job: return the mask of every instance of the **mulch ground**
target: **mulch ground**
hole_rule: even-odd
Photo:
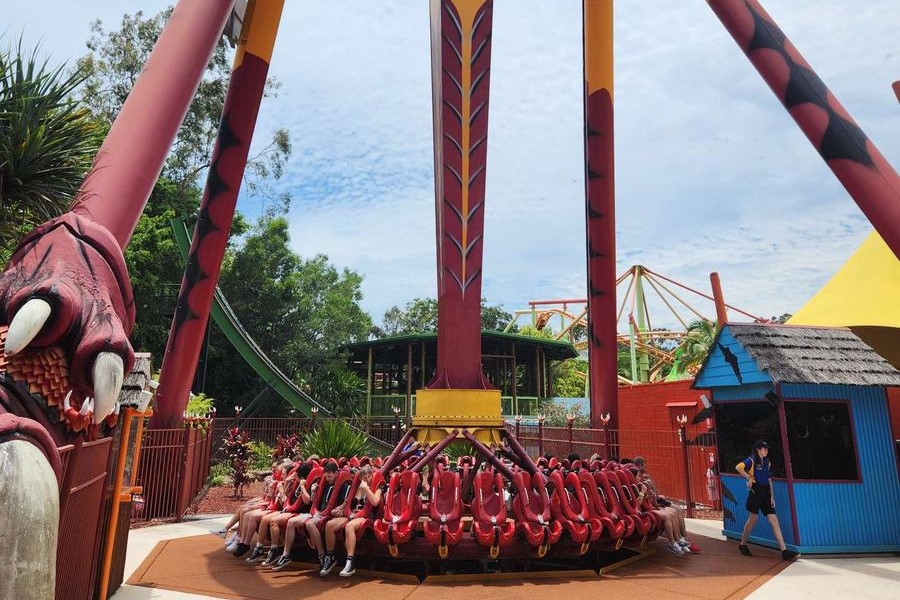
[[[199,500],[196,500],[188,510],[186,514],[191,515],[232,514],[247,500],[262,494],[264,486],[262,480],[245,485],[242,497],[235,497],[233,486],[224,486],[210,487],[205,490]]]
[[[324,595],[331,599],[403,600],[427,600],[452,594],[456,600],[514,600],[546,600],[548,594],[568,600],[593,600],[600,597],[660,600],[719,600],[744,598],[788,565],[776,551],[753,547],[754,557],[741,556],[735,543],[694,535],[693,539],[703,550],[702,554],[680,557],[667,552],[661,540],[653,543],[657,553],[599,576],[576,579],[557,577],[542,579],[503,579],[459,582],[427,581],[421,584],[414,579],[399,580],[359,575],[348,580],[337,577],[320,578],[309,564],[295,563],[285,571],[275,572],[252,567],[223,551],[221,537],[202,535],[161,542],[131,577],[128,584],[199,594],[223,599],[294,600]]]

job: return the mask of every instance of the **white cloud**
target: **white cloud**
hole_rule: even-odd
[[[704,2],[679,1],[616,2],[616,143],[617,223],[620,272],[635,262],[707,291],[709,270],[720,272],[728,301],[762,317],[794,311],[824,283],[868,233],[867,222]],[[307,1],[287,2],[271,71],[283,84],[278,98],[264,101],[256,138],[259,145],[275,127],[290,127],[295,150],[281,188],[293,193],[293,245],[304,256],[324,252],[336,263],[364,274],[364,305],[378,321],[387,307],[434,292],[434,220],[429,38],[426,2]],[[524,307],[530,299],[584,295],[584,203],[582,135],[581,4],[578,0],[496,0],[495,7],[488,166],[484,296],[511,309]],[[900,6],[892,0],[764,0],[765,7],[888,158],[896,162],[900,154],[900,115],[890,84],[900,71],[896,39]],[[112,2],[38,3],[14,0],[6,30],[41,38],[56,58],[81,55],[89,21],[99,16],[112,25],[127,6]],[[253,199],[242,198],[241,208],[252,215],[260,209]],[[164,3],[143,1],[137,4],[150,14]]]

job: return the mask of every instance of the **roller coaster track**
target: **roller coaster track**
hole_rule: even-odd
[[[242,358],[247,362],[269,387],[294,408],[304,415],[310,416],[313,408],[317,408],[321,416],[331,416],[331,413],[300,388],[285,374],[279,369],[256,343],[250,334],[245,330],[218,286],[215,290],[214,302],[211,309],[211,314],[216,324]],[[186,262],[190,247],[191,239],[190,233],[181,219],[172,219],[171,226],[182,260]]]

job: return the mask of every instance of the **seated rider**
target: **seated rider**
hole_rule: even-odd
[[[375,490],[370,488],[374,474],[373,468],[368,464],[359,469],[360,482],[355,493],[348,506],[341,505],[332,510],[333,517],[326,525],[325,532],[326,552],[320,575],[328,575],[333,568],[336,561],[334,557],[334,550],[337,532],[343,528],[345,537],[347,560],[343,570],[338,574],[342,577],[349,577],[355,574],[354,561],[354,554],[357,541],[357,530],[362,527],[366,520],[365,511],[366,506],[376,508],[380,505],[388,484],[384,482]]]
[[[334,516],[342,516],[343,505],[347,497],[352,481],[346,480],[338,490],[334,490],[334,484],[337,477],[338,467],[334,462],[330,462],[325,465],[324,470],[326,481],[325,487],[320,494],[319,502],[317,508],[318,512],[306,521],[306,529],[308,538],[314,546],[318,554],[320,571],[325,569],[325,556],[321,534],[319,528],[320,524]],[[329,514],[324,514],[329,505],[337,507]],[[330,501],[336,493],[336,497],[333,505]]]
[[[647,497],[654,508],[652,512],[662,521],[666,537],[669,542],[669,549],[677,555],[681,556],[699,551],[699,548],[686,538],[686,525],[684,519],[683,511],[664,500],[659,493],[656,485],[649,473],[645,470],[646,464],[644,457],[636,456],[632,463],[637,470],[636,478],[640,485],[639,492]]]

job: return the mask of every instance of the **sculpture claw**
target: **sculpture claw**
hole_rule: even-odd
[[[31,298],[16,313],[9,324],[5,346],[5,351],[8,356],[12,356],[23,350],[39,333],[51,315],[51,305],[43,299]]]
[[[124,362],[118,354],[110,352],[102,352],[96,357],[93,368],[94,412],[93,419],[94,423],[100,423],[110,414],[115,411],[124,378]]]

